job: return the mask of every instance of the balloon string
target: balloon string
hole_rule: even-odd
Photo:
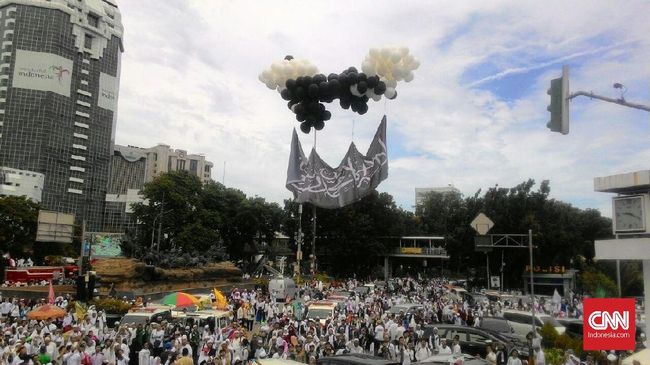
[[[356,118],[353,117],[352,122],[352,129],[351,138],[352,142],[354,142],[354,138],[355,126]]]
[[[316,149],[317,141],[317,133],[315,129],[314,131],[314,149]]]

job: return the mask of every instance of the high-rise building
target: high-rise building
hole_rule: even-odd
[[[144,148],[129,146],[115,145],[113,155],[111,159],[111,173],[106,201],[105,225],[103,231],[108,232],[124,232],[128,229],[134,227],[136,222],[131,217],[131,204],[142,201],[139,191],[143,188],[145,183],[151,181],[161,174],[172,171],[185,170],[198,177],[204,183],[211,181],[212,162],[206,160],[203,154],[188,154],[186,150],[171,149],[169,145],[159,144],[150,148]]]
[[[123,30],[120,13],[114,0],[0,0],[0,148],[0,166],[3,170],[17,171],[43,177],[41,204],[45,209],[66,213],[74,213],[78,223],[85,219],[89,230],[101,230],[115,132]],[[10,189],[4,189],[4,194],[20,194]]]

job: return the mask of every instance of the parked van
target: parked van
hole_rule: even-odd
[[[337,307],[337,303],[329,301],[316,301],[309,304],[307,313],[306,318],[316,321],[318,319],[321,325],[325,325],[327,318],[333,318]]]
[[[286,302],[285,301],[294,299],[297,292],[298,291],[294,281],[289,278],[273,278],[269,280],[268,289],[269,293],[274,293],[276,301]]]
[[[165,306],[146,306],[148,307],[136,308],[131,310],[121,318],[120,324],[130,324],[137,325],[141,324],[145,325],[153,322],[158,323],[165,321],[172,321],[172,316],[170,308]]]
[[[191,326],[196,325],[200,327],[207,325],[212,329],[217,328],[223,328],[231,324],[232,313],[228,311],[209,309],[206,310],[202,310],[191,312],[177,311],[173,311],[172,314],[175,322],[182,324],[182,326]]]
[[[503,310],[503,317],[509,321],[516,334],[526,336],[531,331],[532,323],[532,313],[528,312],[512,310]],[[553,317],[546,314],[539,314],[535,313],[535,324],[538,331],[544,324],[549,323],[554,327],[559,334],[563,334],[566,332],[566,328]]]

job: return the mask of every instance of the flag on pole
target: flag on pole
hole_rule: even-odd
[[[77,321],[82,321],[85,319],[87,311],[86,310],[80,303],[79,301],[75,301],[75,310],[77,318]]]
[[[52,282],[50,279],[49,285],[48,300],[48,304],[53,305],[55,301],[55,296]]]
[[[218,290],[215,288],[213,288],[213,292],[215,296],[215,307],[220,310],[225,310],[228,308],[228,304],[227,300],[223,294]]]

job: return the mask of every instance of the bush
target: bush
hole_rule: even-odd
[[[555,344],[559,336],[556,330],[551,323],[547,323],[543,325],[540,331],[540,335],[542,336],[542,344],[544,348],[548,348],[555,347]]]
[[[131,304],[122,301],[117,299],[107,298],[102,299],[97,299],[90,302],[91,305],[94,305],[97,310],[102,310],[108,314],[115,314],[122,315],[127,313],[131,308]]]
[[[544,351],[546,362],[547,365],[560,365],[564,364],[564,353],[562,350],[553,348],[545,348]]]

